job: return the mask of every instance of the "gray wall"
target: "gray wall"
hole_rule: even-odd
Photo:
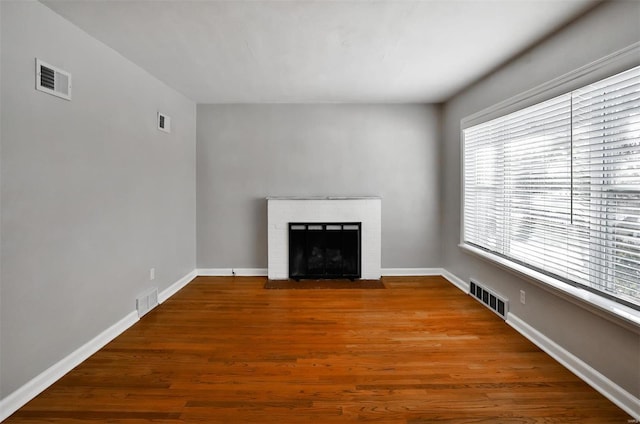
[[[2,9],[1,186],[2,217],[1,234],[0,397],[5,397],[134,310],[136,296],[154,284],[163,290],[195,268],[195,104],[162,83],[37,2],[2,2]],[[34,90],[35,57],[73,73],[73,100],[69,102]],[[156,114],[159,109],[172,117],[173,133],[169,135],[156,130]],[[156,268],[156,280],[149,282],[149,268]]]
[[[435,267],[440,266],[438,182],[439,132],[439,113],[437,107],[425,105],[198,105],[197,122],[197,262],[198,268],[267,268],[266,196],[284,196],[365,195],[382,197],[382,266],[386,268]]]
[[[525,290],[527,302],[524,306],[515,300],[510,303],[511,311],[548,337],[574,354],[637,397],[640,397],[640,336],[579,307],[469,254],[463,253],[457,246],[460,239],[460,122],[462,118],[603,57],[640,40],[640,2],[615,1],[603,4],[584,17],[451,100],[444,106],[443,158],[442,167],[443,237],[443,267],[466,281],[473,276],[511,299],[519,299],[519,290]]]

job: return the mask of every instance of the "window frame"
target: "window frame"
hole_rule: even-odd
[[[573,91],[585,86],[640,65],[640,41],[601,59],[499,103],[462,119],[460,123],[460,163],[461,189],[459,245],[462,251],[484,259],[577,305],[640,334],[640,311],[606,297],[547,275],[508,259],[464,242],[465,214],[465,157],[464,129],[495,119]]]

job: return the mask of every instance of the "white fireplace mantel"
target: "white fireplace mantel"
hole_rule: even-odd
[[[288,226],[289,222],[361,222],[361,279],[379,279],[381,275],[381,198],[377,197],[268,197],[268,278],[275,280],[288,279],[289,263]]]

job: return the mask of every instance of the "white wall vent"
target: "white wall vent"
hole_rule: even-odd
[[[158,306],[158,291],[155,287],[137,297],[136,302],[136,308],[138,312],[139,317],[141,317],[157,306]]]
[[[36,58],[36,70],[35,74],[36,88],[38,90],[67,100],[71,100],[71,74],[54,66],[48,64]]]
[[[168,115],[158,112],[157,117],[157,121],[158,129],[164,132],[169,133],[171,132],[171,119]]]
[[[508,300],[496,294],[490,290],[480,285],[475,281],[471,279],[470,284],[470,294],[495,313],[502,318],[506,320],[506,316],[508,312]]]

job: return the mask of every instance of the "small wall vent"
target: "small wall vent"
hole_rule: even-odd
[[[37,90],[62,98],[66,100],[71,100],[71,74],[54,66],[48,64],[36,58],[36,73],[35,78]]]
[[[470,294],[502,318],[505,319],[508,311],[508,300],[507,300],[484,287],[480,286],[476,281],[472,280],[470,282]]]
[[[158,305],[158,291],[155,287],[140,295],[136,300],[136,308],[138,312],[140,318]]]
[[[169,133],[171,132],[171,119],[168,115],[158,112],[157,117],[157,124],[158,129],[164,132]]]

